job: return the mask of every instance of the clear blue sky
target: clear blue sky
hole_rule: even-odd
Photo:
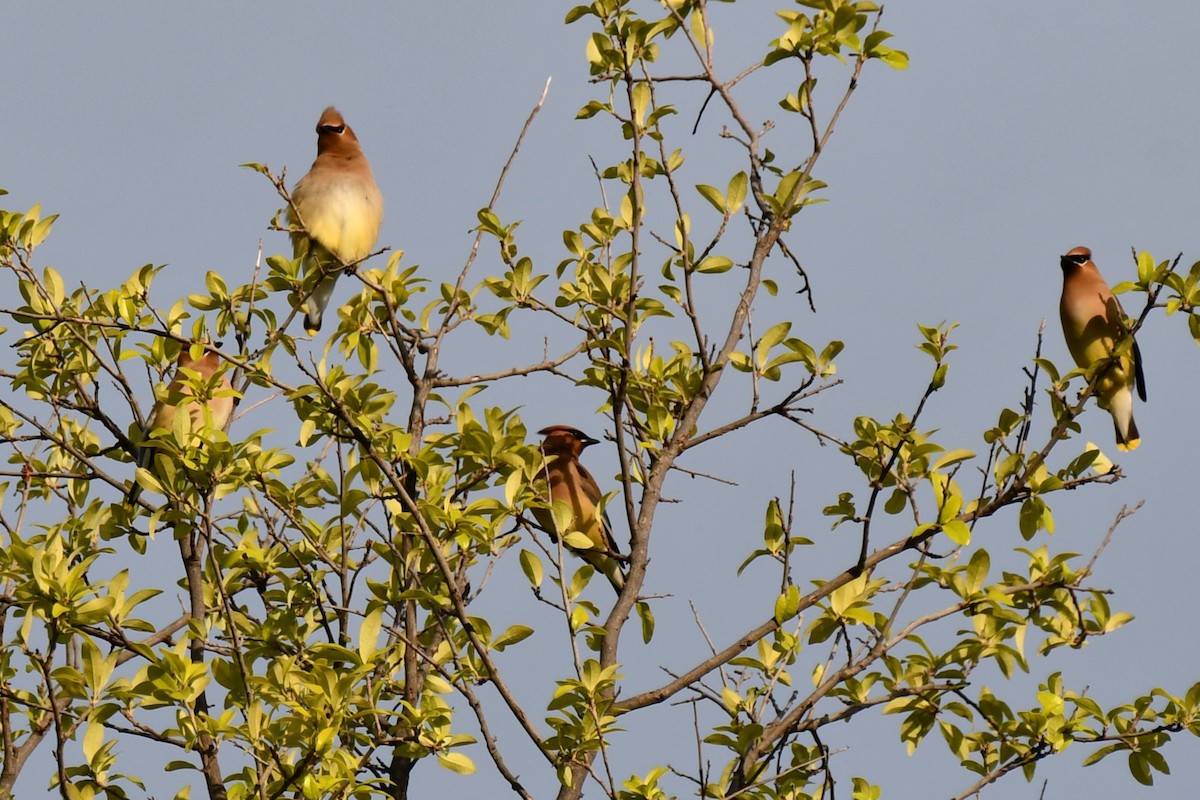
[[[549,75],[555,80],[498,208],[505,220],[522,219],[522,244],[547,272],[563,257],[559,236],[599,203],[588,157],[616,158],[611,128],[573,120],[577,109],[601,89],[587,83],[583,27],[561,25],[569,4],[473,2],[369,4],[350,11],[306,4],[15,5],[4,10],[4,124],[0,128],[0,206],[20,209],[37,202],[62,217],[40,255],[71,283],[114,286],[145,262],[170,264],[155,289],[160,306],[202,288],[204,270],[248,278],[260,237],[268,254],[286,250],[284,235],[265,230],[278,202],[266,180],[237,165],[256,160],[301,176],[315,155],[313,125],[324,106],[335,103],[358,132],[388,204],[380,243],[402,249],[434,279],[455,275],[468,254],[471,228],[519,129]],[[813,280],[819,312],[796,311],[797,334],[816,344],[837,338],[848,344],[837,364],[846,385],[814,403],[816,424],[845,436],[855,415],[911,412],[928,376],[914,324],[959,321],[948,388],[934,396],[926,419],[946,446],[983,450],[978,434],[1019,398],[1041,320],[1049,322],[1043,354],[1068,367],[1057,319],[1060,253],[1085,243],[1112,284],[1132,277],[1131,246],[1164,259],[1182,251],[1185,267],[1200,257],[1195,35],[1200,26],[1200,2],[968,3],[947,0],[893,0],[882,24],[912,59],[905,73],[870,64],[818,170],[831,202],[805,211],[790,238]],[[1145,499],[1146,508],[1122,526],[1098,571],[1098,581],[1114,589],[1113,606],[1138,615],[1122,633],[1033,665],[1034,675],[1061,668],[1071,684],[1109,702],[1161,685],[1180,692],[1200,677],[1196,576],[1200,550],[1193,510],[1196,397],[1200,396],[1200,353],[1179,319],[1154,315],[1141,335],[1150,399],[1135,409],[1144,445],[1119,460],[1129,477],[1118,484],[1054,496],[1056,547],[1090,553],[1121,506]],[[666,608],[680,630],[662,635],[639,686],[653,685],[657,666],[680,667],[678,653],[701,652],[685,601],[694,599],[718,641],[736,634],[760,613],[739,605],[740,592],[762,593],[729,580],[758,535],[738,519],[747,503],[756,530],[766,498],[787,493],[789,470],[797,473],[801,534],[824,536],[829,524],[819,513],[853,477],[836,455],[791,428],[766,424],[726,450],[698,454],[690,465],[741,482],[735,490],[679,481],[667,488],[685,503],[663,511],[648,590],[674,593]],[[846,733],[841,774],[867,774],[892,798],[946,797],[970,784],[932,739],[908,760],[889,717],[862,738]],[[1181,738],[1166,751],[1174,773],[1149,790],[1134,784],[1120,759],[1078,772],[1084,750],[1041,768],[1033,787],[1014,777],[984,796],[1037,798],[1043,776],[1051,780],[1045,797],[1187,797],[1200,780],[1197,739]],[[729,75],[752,61],[776,28],[775,19],[721,26],[766,4],[754,1],[714,8],[719,69]],[[521,396],[497,392],[488,402],[520,404],[531,427],[563,421],[600,433],[599,396],[581,399],[558,387]],[[685,134],[703,97],[683,95],[677,132],[695,165],[694,182],[716,182],[704,159],[730,159],[715,115],[695,138]],[[503,796],[483,749],[474,749],[479,775],[462,779],[424,765],[416,778],[422,795]],[[633,720],[618,774],[645,770],[662,741]],[[752,118],[784,120],[772,81],[754,79],[745,86]],[[1016,546],[1015,512],[978,531],[998,553]],[[1108,414],[1092,408],[1082,417],[1083,436],[1112,451]],[[151,788],[167,797],[189,776],[172,772]],[[596,474],[612,475],[616,458],[595,448]],[[781,149],[800,130],[790,121],[777,131]],[[494,254],[484,253],[475,277],[496,269]],[[687,746],[668,757],[692,764]],[[765,460],[769,479],[749,480]]]

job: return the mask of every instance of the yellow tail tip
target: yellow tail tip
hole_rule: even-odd
[[[1116,446],[1119,451],[1124,452],[1135,450],[1140,444],[1140,437],[1126,442],[1118,442]]]
[[[319,332],[319,328],[306,327],[306,332],[308,336],[312,337],[316,337]]]

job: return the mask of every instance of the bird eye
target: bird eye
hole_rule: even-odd
[[[321,127],[321,132],[326,133],[332,133],[341,134],[345,131],[345,126],[326,125]]]

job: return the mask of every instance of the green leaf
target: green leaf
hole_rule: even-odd
[[[776,623],[781,625],[788,620],[795,616],[799,609],[800,596],[798,587],[794,585],[789,585],[787,590],[778,596],[775,604],[774,613],[774,618]]]
[[[91,763],[103,744],[104,740],[104,725],[97,721],[91,721],[87,725],[85,734],[82,743],[82,751],[86,760]]]
[[[60,307],[65,299],[65,289],[63,281],[60,274],[51,267],[46,267],[43,272],[43,283],[52,303],[56,307]]]
[[[932,466],[932,471],[940,471],[959,463],[975,457],[975,453],[971,451],[963,449],[956,449],[944,453]]]
[[[1153,779],[1148,761],[1142,752],[1134,750],[1129,753],[1128,760],[1128,764],[1131,775],[1141,784],[1147,786],[1153,785]]]
[[[1027,540],[1031,539],[1038,531],[1044,527],[1044,515],[1049,512],[1044,501],[1037,497],[1032,497],[1025,500],[1021,507],[1019,514],[1019,529],[1022,536]]]
[[[709,256],[701,261],[696,267],[696,271],[705,274],[718,274],[726,272],[734,265],[730,258],[723,256]]]
[[[446,753],[439,753],[437,757],[439,765],[456,773],[463,775],[471,775],[477,770],[472,760],[464,754],[459,752],[448,752]]]
[[[596,100],[591,100],[576,113],[576,119],[588,119],[603,111],[611,111],[611,105]]]
[[[358,641],[358,653],[363,662],[369,661],[378,650],[378,639],[382,624],[384,607],[380,605],[368,611],[360,627]]]
[[[986,550],[980,549],[973,553],[967,568],[967,590],[969,594],[974,594],[980,591],[990,569],[990,556]]]
[[[309,419],[303,420],[298,437],[298,442],[301,447],[307,446],[312,439],[316,431],[316,419]]]
[[[59,215],[55,214],[39,220],[33,227],[29,235],[28,242],[28,247],[31,249],[41,244],[49,234],[51,227]]]
[[[512,625],[492,641],[492,645],[495,649],[503,651],[507,646],[519,643],[530,636],[534,633],[534,629],[523,625]]]
[[[884,63],[896,70],[904,70],[908,68],[909,64],[909,57],[906,52],[898,50],[890,50],[885,54],[881,55],[880,58]]]
[[[648,644],[652,639],[655,627],[655,618],[653,612],[648,603],[639,600],[635,605],[635,609],[641,622],[641,626],[643,642]]]
[[[1112,744],[1101,748],[1088,755],[1081,764],[1086,767],[1098,762],[1109,755],[1125,748],[1122,744]]]
[[[726,214],[731,216],[739,211],[745,201],[747,193],[748,179],[745,172],[738,172],[730,181],[728,187],[724,206],[724,210]]]
[[[583,551],[594,549],[596,545],[587,535],[579,531],[572,531],[563,537],[563,544],[572,550]]]
[[[1148,283],[1152,280],[1155,270],[1155,263],[1154,259],[1150,253],[1144,251],[1137,254],[1137,272],[1139,282],[1144,284]]]
[[[697,190],[717,211],[724,213],[726,210],[726,201],[720,190],[715,187],[708,185],[700,184],[695,186]]]
[[[906,508],[908,496],[902,488],[896,487],[891,494],[885,503],[884,508],[887,513],[893,515],[901,512]]]
[[[544,571],[542,563],[539,557],[527,549],[522,549],[519,555],[519,559],[522,569],[530,583],[535,588],[540,587],[544,577]]]

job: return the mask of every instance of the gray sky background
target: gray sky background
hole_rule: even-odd
[[[475,218],[547,77],[554,82],[506,187],[497,211],[506,222],[521,218],[520,245],[547,272],[563,258],[561,231],[578,225],[600,200],[588,156],[603,164],[619,157],[620,138],[606,122],[575,122],[576,109],[604,90],[587,83],[586,24],[561,25],[569,4],[474,2],[366,4],[349,11],[311,4],[14,5],[4,10],[6,37],[0,52],[5,124],[0,129],[0,206],[62,214],[39,256],[73,284],[114,287],[145,262],[170,264],[154,286],[160,307],[203,288],[204,271],[216,270],[232,284],[249,279],[260,238],[266,254],[288,251],[285,235],[265,230],[279,202],[264,178],[237,165],[257,160],[298,179],[315,157],[314,121],[332,103],[356,129],[387,201],[381,244],[400,249],[433,280],[451,280],[467,258]],[[831,202],[804,211],[789,238],[812,278],[818,313],[800,306],[786,262],[774,262],[785,291],[762,305],[763,318],[794,318],[794,332],[818,347],[833,338],[847,342],[837,366],[846,384],[814,401],[813,423],[845,437],[855,416],[911,413],[929,375],[915,325],[957,321],[948,387],[934,396],[924,421],[944,446],[986,451],[979,433],[1019,401],[1040,322],[1048,320],[1043,355],[1069,368],[1057,316],[1060,253],[1087,244],[1111,284],[1134,277],[1131,246],[1163,260],[1183,251],[1183,269],[1200,257],[1195,38],[1200,12],[1196,2],[982,3],[892,0],[882,23],[912,60],[905,73],[870,63],[817,171]],[[1143,447],[1118,459],[1129,476],[1118,485],[1050,496],[1058,527],[1051,546],[1090,554],[1123,504],[1147,503],[1121,526],[1096,575],[1115,592],[1110,602],[1138,618],[1118,634],[1031,664],[1034,676],[1061,669],[1068,685],[1109,703],[1161,686],[1181,693],[1200,677],[1196,629],[1195,398],[1200,395],[1200,354],[1181,319],[1154,314],[1141,335],[1150,402],[1135,406]],[[663,509],[647,589],[672,595],[661,603],[659,638],[644,653],[631,636],[629,654],[647,664],[625,670],[636,690],[660,683],[659,665],[677,668],[705,651],[686,604],[693,599],[718,644],[746,629],[773,591],[774,574],[764,567],[733,583],[735,566],[756,546],[765,501],[788,492],[790,470],[796,472],[800,535],[830,538],[820,509],[859,484],[843,458],[793,427],[769,423],[686,464],[740,482],[736,488],[678,480],[667,488],[684,503]],[[885,787],[885,798],[948,797],[970,784],[935,734],[909,759],[896,735],[897,718],[876,717],[839,730],[838,775],[862,774]],[[1200,780],[1197,740],[1182,734],[1165,750],[1173,771],[1150,790],[1136,785],[1119,757],[1082,771],[1083,747],[1040,767],[1032,787],[1016,775],[984,796],[1037,798],[1043,777],[1051,780],[1044,797],[1188,797]],[[695,137],[688,134],[704,93],[676,85],[671,133],[690,159],[683,182],[722,184],[737,168],[737,146],[716,136],[725,120],[711,104]],[[600,395],[533,381],[488,393],[487,404],[519,405],[530,428],[566,421],[601,434]],[[760,0],[713,7],[718,69],[729,76],[754,61],[782,27]],[[667,741],[635,720],[615,753],[621,777],[668,759],[689,770],[696,759],[688,741]],[[506,792],[481,746],[474,749],[479,774],[466,779],[422,765],[413,796],[498,797]],[[774,149],[794,148],[804,130],[774,104],[786,85],[769,70],[744,85],[747,117],[775,120]],[[508,342],[468,336],[457,344],[462,373],[499,359],[529,360],[540,355],[540,331]],[[483,608],[537,616],[547,646],[559,647],[552,621],[527,598],[514,559]],[[1091,439],[1115,457],[1109,415],[1093,407],[1083,417],[1079,448],[1060,447],[1056,468]],[[997,562],[1020,541],[1014,511],[976,529]],[[527,778],[543,771],[515,728],[500,725]],[[505,656],[511,673],[542,659],[536,637]],[[550,690],[535,674],[522,689],[537,718]],[[147,776],[157,796],[171,796],[190,775]],[[595,448],[587,461],[601,477],[616,472],[615,454]],[[745,399],[731,396],[713,409],[708,425],[737,414]],[[839,554],[803,579],[843,566],[854,539],[848,533]],[[499,261],[486,243],[473,278],[497,272]],[[832,74],[819,87],[826,111],[842,82]],[[50,772],[22,786],[38,797]],[[690,732],[682,708],[662,713]],[[269,426],[269,412],[235,425]],[[356,290],[343,278],[333,303]],[[696,201],[694,224],[713,223]],[[1043,399],[1037,431],[1049,428]]]

